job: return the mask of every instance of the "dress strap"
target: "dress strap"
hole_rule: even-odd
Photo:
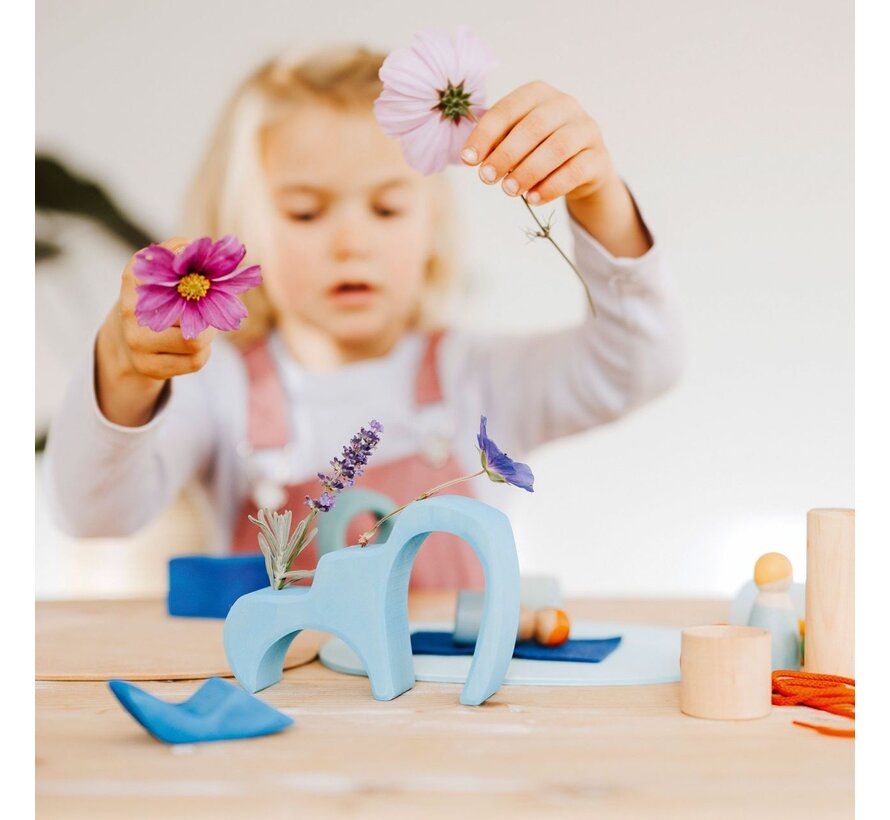
[[[247,374],[248,386],[247,427],[248,442],[253,449],[268,448],[280,448],[289,444],[289,429],[287,407],[287,399],[281,379],[265,338],[252,347],[242,352]]]
[[[420,405],[441,402],[443,397],[439,376],[437,360],[437,351],[445,332],[440,329],[429,334],[426,347],[417,372],[415,384],[415,402]]]

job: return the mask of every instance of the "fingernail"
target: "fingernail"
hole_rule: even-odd
[[[514,196],[518,193],[519,187],[518,182],[513,178],[506,178],[503,183],[502,186],[505,192],[510,195]]]
[[[497,177],[497,173],[494,167],[490,165],[483,165],[480,171],[480,174],[483,180],[489,183],[493,183]]]
[[[461,157],[465,162],[473,164],[478,161],[478,155],[476,150],[472,148],[465,148],[461,153]]]
[[[540,194],[537,192],[532,192],[527,195],[527,200],[532,204],[536,204],[540,202],[541,198]]]

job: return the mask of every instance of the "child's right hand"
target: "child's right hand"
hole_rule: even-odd
[[[95,357],[96,394],[100,409],[108,420],[124,426],[140,426],[151,420],[163,389],[170,377],[199,371],[209,359],[211,342],[218,330],[210,327],[193,339],[183,338],[179,323],[159,333],[138,324],[135,313],[137,281],[133,273],[134,255],[129,261],[122,274],[119,298],[100,329],[97,338]],[[187,239],[175,238],[160,244],[177,253],[189,243]]]

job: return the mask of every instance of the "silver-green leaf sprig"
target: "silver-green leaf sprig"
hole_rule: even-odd
[[[249,520],[259,528],[258,539],[259,546],[265,559],[265,565],[272,588],[278,590],[301,579],[314,577],[315,570],[304,570],[290,571],[289,569],[295,559],[309,544],[317,533],[317,528],[308,529],[316,514],[315,509],[298,523],[293,533],[290,533],[292,517],[290,509],[280,514],[265,508],[258,509],[257,518],[248,515]]]

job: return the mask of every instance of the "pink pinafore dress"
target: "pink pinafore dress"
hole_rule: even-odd
[[[299,443],[291,441],[287,396],[278,370],[267,343],[263,340],[243,353],[248,383],[247,442],[251,450],[295,447]],[[462,475],[461,467],[452,453],[446,452],[434,458],[418,453],[383,463],[376,463],[373,454],[363,475],[357,479],[355,486],[382,493],[400,505],[433,487]],[[462,540],[449,534],[434,533],[423,543],[413,566],[410,582],[410,589],[482,589],[484,580],[481,566],[471,548]],[[419,405],[441,403],[442,395],[435,352],[443,334],[430,334],[415,379],[414,400]],[[240,554],[258,552],[257,529],[247,518],[257,512],[257,502],[250,496],[245,500],[233,533],[232,552]],[[286,498],[277,509],[291,509],[297,521],[307,512],[305,496],[317,498],[322,489],[318,479],[314,477],[307,481],[282,487]],[[360,534],[372,526],[375,519],[369,514],[361,514],[351,522],[347,532],[349,544],[356,544]],[[291,569],[313,569],[319,560],[313,543],[294,562]],[[447,493],[473,496],[468,482],[449,487]],[[343,430],[344,445],[356,431]],[[379,418],[385,429],[387,420]]]

